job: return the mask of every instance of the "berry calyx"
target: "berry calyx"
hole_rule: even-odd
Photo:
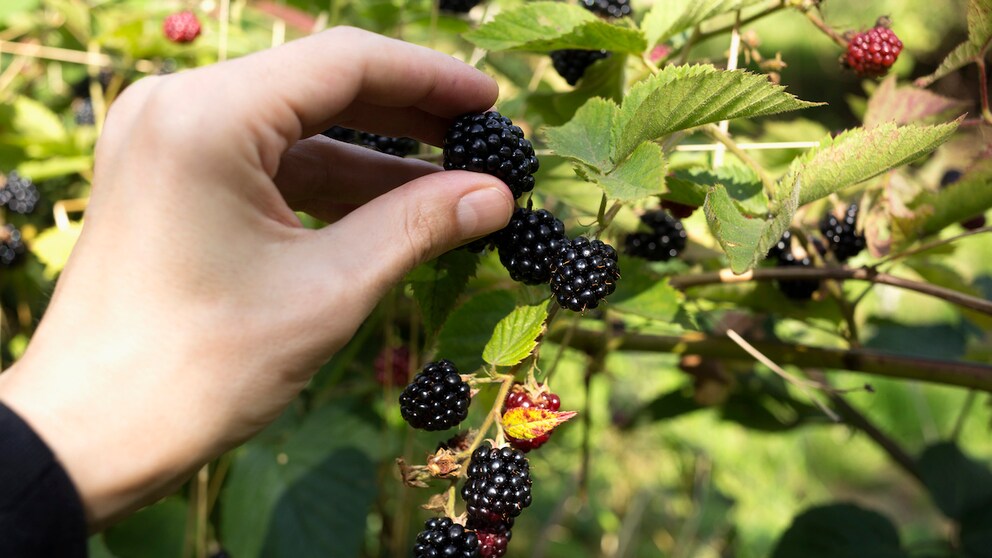
[[[849,39],[847,51],[842,59],[843,66],[852,69],[859,77],[879,77],[884,76],[896,61],[903,48],[903,44],[892,30],[882,24],[875,24],[877,26],[865,32],[855,34]]]
[[[493,448],[488,441],[473,452],[467,472],[467,479],[462,488],[462,496],[466,504],[469,520],[482,523],[495,524],[517,516],[532,502],[529,462],[522,452],[509,447]]]
[[[582,5],[588,10],[601,16],[608,18],[619,18],[632,15],[632,8],[628,0],[582,0]]]
[[[479,558],[479,539],[475,533],[445,517],[446,518],[433,518],[426,521],[423,530],[418,534],[413,550],[414,558],[436,558],[440,557],[463,558]]]
[[[533,189],[535,183],[533,175],[539,168],[539,163],[530,140],[525,139],[523,130],[497,111],[464,115],[456,119],[444,138],[443,147],[443,165],[446,170],[463,170],[490,174],[502,180],[511,190],[515,198]]]
[[[535,211],[525,208],[517,208],[506,227],[496,235],[496,244],[501,262],[508,271],[513,280],[532,285],[547,283],[551,276],[551,266],[554,258],[568,241],[564,231],[564,224],[545,209]]]
[[[832,212],[827,214],[820,224],[820,230],[828,242],[829,248],[834,254],[838,261],[844,262],[861,252],[866,246],[866,238],[857,232],[856,225],[859,208],[857,204],[852,204],[846,209],[843,219],[838,219]]]
[[[399,398],[401,414],[411,427],[431,431],[446,430],[460,423],[466,418],[471,400],[471,391],[469,385],[461,379],[459,372],[453,363],[447,360],[428,363],[424,368],[402,392]]]
[[[0,189],[0,206],[6,206],[10,211],[20,214],[27,214],[33,212],[41,197],[37,188],[31,179],[20,175],[17,171],[11,171],[7,174],[5,184]]]
[[[559,305],[567,309],[577,312],[598,307],[599,301],[614,293],[620,272],[616,250],[610,245],[598,240],[590,240],[584,237],[578,237],[565,245],[552,264],[551,289]]]
[[[628,235],[625,241],[626,253],[652,261],[667,261],[676,257],[686,247],[687,234],[681,222],[663,210],[645,213],[640,220],[652,230],[648,233],[636,232]]]
[[[191,42],[199,36],[202,30],[200,22],[194,13],[190,11],[177,12],[166,17],[163,24],[163,31],[167,39],[175,43],[183,44]]]
[[[0,265],[7,267],[12,267],[23,260],[21,256],[26,252],[26,247],[22,239],[22,234],[17,228],[10,224],[0,226]]]
[[[553,66],[559,75],[563,77],[569,85],[575,86],[583,76],[588,67],[598,60],[604,59],[609,57],[611,53],[605,50],[596,50],[564,49],[553,51],[550,54]]]

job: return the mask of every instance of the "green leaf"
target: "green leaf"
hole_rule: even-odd
[[[18,165],[18,171],[27,176],[39,181],[67,175],[82,173],[93,168],[93,156],[58,157],[52,157],[41,160],[26,161]]]
[[[537,305],[518,307],[506,317],[498,322],[494,329],[492,338],[487,342],[483,352],[483,360],[495,366],[512,366],[520,362],[529,355],[537,345],[537,338],[544,330],[544,323],[547,317],[549,300]]]
[[[278,422],[240,449],[231,466],[228,480],[221,495],[221,539],[232,555],[284,557],[311,556],[358,556],[363,546],[367,510],[376,495],[376,469],[367,452],[357,449],[378,437],[375,428],[335,405],[318,408],[299,423],[292,414],[299,411],[292,409]]]
[[[979,53],[982,55],[987,51],[992,40],[992,4],[987,0],[969,0],[968,13],[967,17],[969,33],[969,42],[980,49]]]
[[[646,142],[639,145],[632,155],[607,174],[592,172],[586,174],[586,178],[598,184],[609,198],[627,202],[634,201],[665,192],[666,168],[666,162],[662,149],[657,143]]]
[[[613,55],[597,61],[587,68],[576,88],[566,92],[534,93],[527,98],[527,110],[539,113],[547,126],[560,126],[572,120],[579,109],[591,99],[598,97],[619,102],[623,97],[625,56]],[[527,66],[528,71],[533,74],[531,67]]]
[[[992,160],[984,159],[971,168],[955,183],[938,192],[925,191],[910,203],[909,207],[913,210],[913,216],[905,218],[895,218],[902,235],[909,240],[914,240],[918,237],[939,232],[948,226],[981,214],[992,208]]]
[[[182,555],[185,539],[187,504],[183,499],[177,496],[172,496],[153,505],[143,509],[104,532],[104,543],[113,556],[120,558],[174,558]]]
[[[973,510],[992,505],[992,474],[987,465],[975,461],[966,456],[954,442],[940,442],[926,448],[918,459],[918,465],[924,484],[938,508],[949,518],[960,520]]]
[[[926,121],[953,111],[960,113],[967,109],[968,103],[942,96],[924,89],[911,86],[897,87],[897,78],[892,74],[882,82],[871,96],[864,119],[864,128],[872,128],[888,121],[900,125]]]
[[[936,71],[932,74],[918,79],[914,82],[917,87],[926,87],[940,79],[955,72],[965,66],[975,61],[980,54],[982,48],[972,43],[966,41],[953,50],[942,62]]]
[[[82,230],[82,224],[78,222],[70,222],[68,228],[64,230],[57,227],[46,229],[39,234],[31,243],[32,251],[45,267],[44,276],[48,279],[54,279],[64,267],[77,241]]]
[[[984,506],[969,512],[961,519],[959,540],[966,558],[981,558],[987,555],[989,550],[992,546],[992,500]]]
[[[646,261],[638,258],[623,258],[622,268],[622,280],[617,283],[617,289],[609,299],[610,308],[622,313],[627,313],[665,322],[674,320],[684,298],[683,294],[672,287],[667,280],[652,272]]]
[[[764,215],[768,213],[769,201],[759,178],[750,167],[734,164],[726,164],[716,169],[701,169],[676,171],[675,176],[665,179],[669,190],[674,193],[678,187],[682,192],[678,198],[667,194],[665,198],[700,207],[704,203],[706,194],[712,186],[721,185],[725,187],[729,196],[736,201],[743,210],[753,215]]]
[[[706,408],[695,400],[692,395],[693,387],[687,385],[661,395],[648,403],[640,407],[620,425],[622,429],[626,430],[638,425],[643,422],[659,422],[675,418]]]
[[[575,5],[557,2],[532,2],[515,9],[501,12],[492,21],[463,36],[478,47],[493,51],[514,50],[545,52],[562,49],[608,50],[617,53],[641,53],[648,47],[643,36],[638,30],[623,27],[606,22],[585,9]]]
[[[545,136],[549,147],[558,155],[583,164],[601,173],[605,172],[612,168],[610,158],[612,141],[611,137],[619,110],[616,104],[609,100],[594,98],[584,104],[570,121],[562,126],[545,129]]]
[[[815,201],[850,186],[863,182],[890,170],[911,162],[932,151],[947,140],[957,130],[958,122],[934,126],[909,126],[899,127],[890,123],[882,124],[872,129],[856,128],[833,138],[825,138],[819,146],[794,161],[790,170],[783,179],[782,184],[792,184],[798,180],[803,184],[799,200],[800,205]]]
[[[42,103],[21,95],[14,102],[15,113],[11,124],[13,129],[23,138],[32,142],[60,142],[66,140],[67,133],[59,117]]]
[[[864,509],[852,504],[835,504],[809,509],[794,519],[792,524],[779,541],[771,558],[908,558],[908,554],[902,550],[897,530],[889,519],[876,512]]]
[[[635,85],[624,99],[617,124],[619,131],[615,148],[611,158],[615,163],[624,160],[644,141],[652,141],[674,132],[728,119],[769,115],[819,105],[803,101],[786,92],[784,88],[768,81],[767,77],[739,70],[731,71],[718,70],[711,66],[668,66],[657,74]]]
[[[516,303],[512,294],[504,289],[476,295],[454,310],[442,328],[438,336],[437,358],[445,358],[454,362],[463,373],[470,373],[483,365],[483,360],[480,356],[492,337],[496,325],[516,308]]]
[[[650,11],[645,16],[641,28],[648,40],[649,45],[667,41],[675,35],[693,28],[711,17],[765,2],[765,0],[667,0],[663,2],[656,2]]]
[[[414,297],[421,311],[426,330],[431,336],[437,332],[455,306],[457,300],[467,285],[470,278],[474,276],[479,262],[479,255],[463,249],[456,249],[420,266],[411,272],[408,278],[412,284]]]

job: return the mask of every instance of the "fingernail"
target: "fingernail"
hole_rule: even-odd
[[[497,230],[506,225],[509,216],[508,211],[508,194],[496,187],[488,187],[470,193],[461,198],[457,206],[457,219],[463,238],[470,238],[484,235]]]

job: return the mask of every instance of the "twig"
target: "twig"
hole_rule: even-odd
[[[979,229],[968,231],[955,236],[926,243],[912,249],[889,255],[872,264],[876,267],[896,260],[905,258],[943,246],[951,244],[961,239],[972,236],[985,233],[992,232],[992,227],[984,227]]]
[[[4,41],[0,43],[0,51],[26,57],[80,64],[105,68],[113,67],[115,65],[112,57],[106,54],[88,52],[36,44]],[[147,60],[137,60],[134,68],[143,73],[154,72],[156,67],[154,62]]]
[[[469,448],[461,454],[469,457],[480,445],[485,438],[486,433],[496,420],[496,418],[499,414],[510,388],[513,384],[514,376],[511,374],[502,376],[502,383],[493,405],[478,433]]]
[[[742,149],[726,134],[718,126],[710,124],[704,127],[704,131],[715,140],[724,146],[755,172],[759,177],[765,189],[766,193],[770,196],[775,192],[775,182],[760,164],[759,164]]]
[[[732,329],[728,329],[726,333],[728,337],[754,358],[756,360],[763,364],[788,382],[794,385],[799,389],[825,414],[834,422],[838,422],[840,418],[837,414],[821,403],[809,390],[811,388],[829,391],[831,388],[819,382],[809,382],[796,377],[790,374],[758,350]]]
[[[715,36],[723,34],[731,31],[736,27],[742,27],[765,17],[773,14],[785,8],[785,0],[780,0],[777,4],[763,11],[743,19],[738,22],[705,32],[700,32],[696,38],[696,42],[701,42]]]
[[[982,109],[982,117],[987,123],[992,124],[992,110],[990,110],[986,67],[984,55],[975,58],[975,63],[978,69],[979,75],[980,98]]]
[[[810,22],[840,46],[845,49],[848,48],[848,41],[833,29],[827,25],[816,15],[806,8],[805,10],[801,10]]]

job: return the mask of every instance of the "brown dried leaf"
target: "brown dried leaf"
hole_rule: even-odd
[[[507,436],[520,440],[530,440],[551,432],[558,426],[577,415],[575,411],[553,411],[541,409],[519,407],[508,410],[504,413],[502,419],[503,428]]]

